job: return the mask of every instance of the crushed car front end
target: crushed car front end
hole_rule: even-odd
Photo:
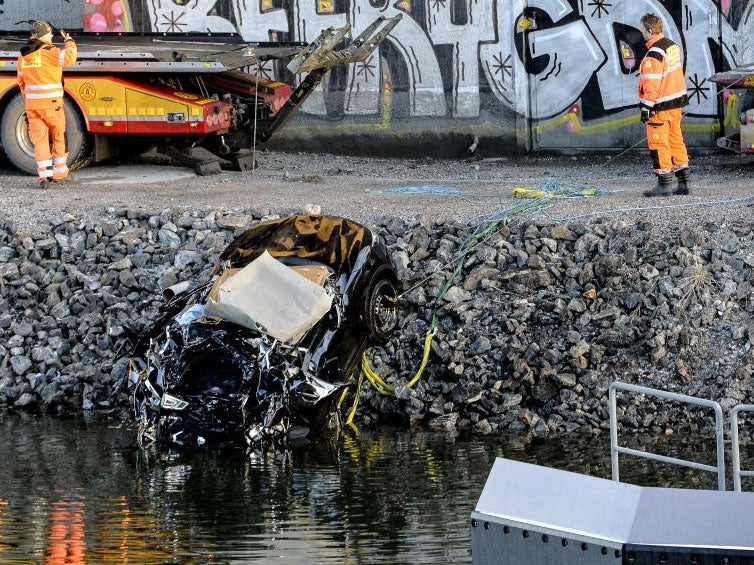
[[[327,216],[293,216],[260,223],[245,231],[222,252],[209,278],[189,291],[179,292],[166,303],[162,315],[139,336],[131,352],[129,377],[139,441],[143,444],[159,441],[187,445],[209,443],[261,445],[292,438],[306,438],[337,423],[337,403],[369,345],[387,341],[397,324],[396,273],[385,244],[368,228],[350,220]]]

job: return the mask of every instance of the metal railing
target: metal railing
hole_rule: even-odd
[[[609,389],[610,434],[612,477],[613,481],[619,481],[619,453],[646,458],[665,463],[674,464],[700,470],[717,473],[718,481],[718,490],[725,490],[725,470],[723,432],[723,414],[721,406],[716,402],[685,395],[618,382],[613,382]],[[707,465],[696,462],[624,447],[618,445],[616,390],[641,394],[713,409],[715,414],[715,423],[717,462],[717,466]],[[734,470],[734,480],[737,475],[740,489],[740,475],[754,476],[754,472],[742,472]],[[734,449],[734,467],[738,460],[737,449]],[[754,411],[754,405],[740,405],[737,409],[743,406],[750,406]],[[737,424],[734,428],[737,437]]]
[[[732,459],[733,471],[732,469],[734,491],[741,492],[741,477],[754,477],[754,471],[742,471],[740,464],[740,453],[738,412],[754,412],[754,405],[750,404],[739,404],[731,410],[730,414],[731,424],[731,441]]]

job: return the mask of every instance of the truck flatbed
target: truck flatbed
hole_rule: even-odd
[[[87,72],[99,72],[106,73],[121,70],[127,61],[130,71],[143,72],[222,72],[255,65],[265,61],[294,56],[307,44],[296,42],[247,42],[235,34],[178,35],[174,34],[103,34],[80,32],[71,35],[78,45],[78,60],[73,66],[66,68],[66,73]],[[0,38],[0,66],[14,68],[16,57],[28,38],[18,34],[2,34]]]

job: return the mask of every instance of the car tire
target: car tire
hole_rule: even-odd
[[[33,175],[37,174],[36,162],[34,158],[34,149],[28,134],[28,126],[24,101],[19,92],[8,104],[5,108],[0,125],[0,142],[9,161],[20,170]],[[66,121],[66,138],[68,150],[68,166],[70,170],[78,169],[87,165],[91,159],[93,146],[92,137],[87,131],[83,117],[72,101],[66,98],[64,104],[64,109]]]
[[[393,334],[397,326],[397,302],[395,285],[392,280],[379,273],[373,279],[367,297],[365,308],[365,323],[367,327],[369,342],[375,344],[385,343]]]

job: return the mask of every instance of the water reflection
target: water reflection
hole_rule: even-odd
[[[135,448],[133,431],[98,421],[67,421],[6,415],[0,421],[0,563],[227,563],[252,561],[290,563],[470,563],[469,519],[495,457],[502,456],[608,478],[611,467],[607,437],[542,441],[514,435],[493,441],[383,430],[345,436],[338,444],[280,452],[249,455],[238,451],[157,454]],[[714,489],[715,479],[690,471],[667,470],[626,458],[621,467],[623,480],[644,484],[657,480],[677,486],[703,486]],[[698,459],[698,442],[677,442],[681,447],[659,446],[664,453],[683,456],[684,449]]]
[[[77,500],[58,500],[51,505],[45,562],[51,565],[62,565],[68,563],[84,563],[86,545],[84,533],[84,502],[82,498]]]

